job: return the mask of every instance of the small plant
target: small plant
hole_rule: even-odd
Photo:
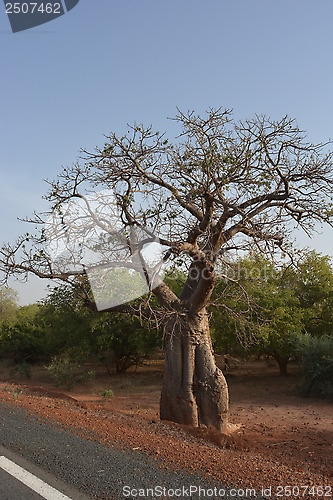
[[[13,396],[13,397],[16,401],[22,393],[23,395],[23,391],[21,389],[15,388],[10,388],[9,391]]]
[[[109,390],[105,390],[102,394],[102,396],[106,399],[108,399],[114,396],[113,390],[111,389],[107,389]]]

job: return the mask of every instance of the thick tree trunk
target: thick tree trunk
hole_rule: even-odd
[[[160,406],[160,415],[162,420],[168,420],[196,427],[203,425],[217,429],[222,432],[227,431],[228,419],[228,389],[226,381],[221,371],[216,365],[210,337],[208,317],[206,312],[182,323],[170,325],[167,337],[164,378]]]
[[[288,377],[288,371],[287,367],[289,359],[283,359],[278,356],[275,357],[275,358],[278,364],[280,372],[280,376],[286,377],[287,375]]]

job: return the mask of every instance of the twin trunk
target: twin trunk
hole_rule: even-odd
[[[162,420],[168,420],[196,427],[203,425],[217,429],[222,432],[226,431],[228,423],[228,389],[226,381],[221,371],[216,365],[210,337],[208,317],[206,313],[188,321],[170,325],[167,333],[164,377],[160,407],[160,415]]]

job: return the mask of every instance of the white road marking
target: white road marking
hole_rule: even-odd
[[[4,456],[0,456],[0,467],[5,471],[33,490],[44,498],[48,500],[71,500],[70,498],[60,492],[37,477],[16,464]]]

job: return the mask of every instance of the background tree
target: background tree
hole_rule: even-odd
[[[40,307],[38,316],[36,321],[43,332],[45,358],[49,359],[53,356],[58,355],[65,354],[70,357],[73,361],[82,362],[86,360],[94,351],[96,346],[95,337],[91,328],[91,323],[93,319],[93,312],[87,308],[84,307],[82,297],[79,296],[76,290],[71,287],[65,285],[61,285],[52,289]]]
[[[238,274],[237,279],[232,282],[224,280],[216,286],[217,306],[222,299],[226,311],[216,312],[213,308],[213,332],[214,346],[225,348],[229,353],[231,348],[242,354],[263,354],[273,357],[278,363],[281,375],[286,376],[288,363],[295,355],[296,342],[304,332],[303,311],[301,307],[296,287],[296,270],[292,268],[286,268],[282,264],[278,265],[273,263],[259,253],[252,256],[238,259],[234,265],[234,273]]]
[[[151,356],[158,345],[158,336],[156,330],[147,328],[138,317],[119,313],[107,313],[103,315],[95,315],[92,325],[92,332],[95,337],[96,349],[99,359],[103,362],[107,369],[108,373],[112,373],[113,367],[117,373],[123,373],[133,366],[138,366]]]
[[[220,260],[225,260],[228,252],[244,250],[253,245],[272,256],[279,248],[292,255],[287,243],[295,226],[310,233],[316,220],[331,223],[332,206],[330,202],[333,182],[332,153],[326,150],[326,144],[309,144],[295,122],[287,117],[277,121],[262,116],[236,123],[229,111],[212,110],[205,116],[179,112],[176,118],[182,133],[172,145],[165,136],[139,125],[129,127],[128,132],[120,137],[113,133],[106,137],[105,145],[91,153],[85,150],[83,162],[64,169],[57,179],[51,183],[48,198],[52,209],[63,214],[70,199],[81,199],[92,216],[92,222],[108,237],[103,239],[105,255],[107,242],[115,238],[114,221],[94,214],[84,195],[92,189],[110,189],[115,192],[120,222],[124,225],[121,242],[125,246],[130,233],[136,230],[145,231],[147,240],[156,232],[165,249],[164,261],[187,267],[187,279],[179,296],[164,282],[155,287],[139,307],[128,305],[119,306],[114,309],[163,321],[166,343],[165,374],[161,398],[161,418],[196,426],[202,424],[225,431],[228,423],[228,389],[224,376],[216,366],[209,331],[208,309],[215,284]],[[55,269],[45,247],[44,232],[33,237],[23,237],[14,246],[4,245],[1,251],[1,264],[6,277],[12,274],[24,276],[31,271],[41,277],[64,280],[77,287],[74,271]],[[138,241],[129,249],[143,261],[142,241]],[[150,295],[156,296],[159,306],[154,312],[149,305]],[[35,223],[43,222],[42,216],[36,216]],[[146,262],[145,269],[147,279],[150,269]]]
[[[7,287],[2,287],[0,290],[0,327],[4,323],[10,323],[14,319],[18,309],[17,301],[17,296],[15,292],[11,289]]]
[[[44,302],[37,320],[44,333],[44,345],[49,357],[54,355],[65,354],[73,361],[82,362],[89,358],[94,359],[98,358],[105,366],[110,375],[113,371],[120,373],[124,372],[132,366],[138,366],[152,354],[161,340],[155,329],[149,329],[138,317],[117,313],[106,313],[102,315],[85,307],[84,302],[78,292],[67,286],[63,285],[53,289]]]
[[[2,324],[0,332],[0,352],[2,357],[10,359],[16,364],[36,362],[44,351],[43,338],[43,332],[36,318],[39,312],[39,305],[35,304],[26,306],[19,308],[16,313],[15,318],[8,322]]]
[[[306,331],[312,336],[333,335],[333,274],[332,263],[329,257],[320,255],[313,251],[305,253],[298,265],[298,270],[296,274],[296,292],[300,301],[300,306],[304,312],[304,320]]]
[[[297,341],[304,332],[303,313],[295,285],[295,270],[291,268],[279,267],[273,265],[266,260],[260,259],[250,259],[247,265],[256,271],[255,276],[249,276],[244,286],[249,294],[256,303],[256,336],[259,352],[273,357],[277,362],[282,376],[287,376],[287,368],[289,361],[295,356],[295,346]]]

